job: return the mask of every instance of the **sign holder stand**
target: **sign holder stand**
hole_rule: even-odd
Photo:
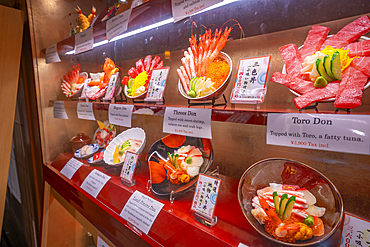
[[[193,214],[195,220],[204,225],[210,228],[217,224],[217,216],[213,216],[212,218],[209,218],[199,213],[195,212],[191,213]]]
[[[212,101],[205,101],[201,102],[195,101],[197,102],[190,102],[193,100],[189,99],[188,100],[188,104],[189,106],[204,105],[209,105],[211,104],[213,106],[221,106],[225,105],[225,106],[227,105],[227,101],[225,96],[223,93],[223,98],[224,102],[220,103],[215,103],[216,99],[214,96],[211,100]]]
[[[132,181],[129,181],[123,178],[121,178],[121,183],[126,186],[129,187],[131,187],[135,185],[136,183],[136,182],[133,178]]]

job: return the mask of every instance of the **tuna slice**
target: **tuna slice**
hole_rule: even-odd
[[[316,88],[300,96],[295,98],[294,101],[298,109],[301,109],[308,106],[313,103],[319,101],[335,97],[339,87],[339,83],[335,82],[333,83],[329,83],[326,87],[322,88]]]
[[[296,45],[294,44],[287,44],[287,45],[280,47],[279,50],[281,54],[283,57],[286,67],[287,74],[288,74],[294,77],[303,78],[303,76],[301,72],[302,67],[302,63],[303,61],[300,53]]]
[[[366,15],[363,16],[350,23],[344,27],[336,34],[325,41],[321,48],[322,49],[323,49],[328,45],[332,46],[334,48],[340,48],[345,46],[351,43],[362,36],[363,35],[370,31],[370,18]]]
[[[340,108],[355,108],[361,105],[361,101],[364,87],[367,81],[368,77],[359,70],[358,70],[353,67],[348,67],[343,73],[342,80],[339,87],[334,104],[335,107]]]
[[[330,28],[322,26],[315,25],[314,24],[309,32],[307,37],[301,50],[300,49],[301,56],[303,60],[308,56],[312,55],[315,52],[319,50],[326,39],[329,32]]]
[[[285,74],[283,74],[279,72],[275,72],[272,76],[270,80],[270,81],[278,83],[284,85],[300,94],[304,94],[314,89],[316,89],[311,81],[308,81],[298,78]]]
[[[361,58],[356,58],[352,61],[351,66],[352,66],[358,70],[359,70],[363,73],[368,76],[370,76],[370,57],[359,57]]]
[[[370,54],[370,40],[365,40],[363,41],[349,44],[345,49],[350,51],[349,54],[351,56],[369,56]]]

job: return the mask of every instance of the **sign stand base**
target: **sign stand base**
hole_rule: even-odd
[[[136,182],[133,178],[131,182],[125,179],[121,178],[121,183],[126,186],[129,187],[130,187],[136,184]]]
[[[188,104],[189,106],[204,105],[221,106],[225,105],[225,106],[227,105],[227,101],[225,96],[223,93],[223,98],[224,102],[216,103],[216,98],[214,97],[210,100],[212,101],[197,101],[193,100],[196,102],[191,102],[191,99],[188,99]]]
[[[213,216],[213,218],[211,218],[211,219],[200,214],[196,212],[194,212],[193,215],[195,219],[195,220],[204,225],[210,228],[217,224],[217,216]]]

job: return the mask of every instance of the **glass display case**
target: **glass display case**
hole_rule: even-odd
[[[238,182],[243,173],[256,162],[269,158],[284,158],[304,163],[324,174],[337,188],[343,200],[344,210],[369,219],[368,203],[370,199],[367,189],[370,185],[367,173],[370,166],[369,155],[279,146],[266,144],[266,133],[267,117],[269,113],[301,113],[334,114],[349,118],[354,115],[370,115],[370,89],[363,90],[362,105],[350,110],[337,109],[332,102],[319,102],[315,107],[298,110],[294,103],[295,95],[288,88],[270,81],[272,74],[283,70],[284,63],[278,47],[291,43],[302,46],[312,25],[322,25],[330,28],[329,34],[336,34],[342,27],[364,15],[369,15],[370,7],[366,0],[346,1],[317,0],[313,1],[224,1],[220,6],[174,23],[172,17],[171,0],[151,0],[133,8],[127,30],[119,40],[108,42],[106,36],[106,22],[98,18],[92,28],[95,47],[91,50],[77,55],[73,54],[75,39],[70,33],[70,23],[74,24],[78,14],[74,10],[74,3],[67,2],[55,4],[39,0],[28,0],[33,51],[40,125],[44,160],[43,173],[45,184],[45,198],[53,194],[62,206],[71,212],[75,219],[85,226],[95,239],[99,234],[113,245],[121,246],[126,241],[132,245],[178,246],[198,245],[202,243],[237,247],[240,242],[249,246],[277,246],[253,229],[243,214],[238,201]],[[165,100],[162,104],[145,102],[141,99],[132,99],[121,93],[112,100],[90,100],[96,120],[103,122],[108,119],[109,104],[133,105],[132,126],[142,128],[146,134],[146,142],[134,175],[135,185],[129,188],[121,183],[119,168],[102,165],[89,165],[86,159],[81,160],[84,164],[70,180],[59,172],[70,159],[74,157],[70,140],[80,132],[91,138],[99,127],[96,121],[79,119],[77,115],[77,104],[87,100],[67,98],[61,89],[62,78],[78,63],[82,72],[93,73],[102,72],[105,59],[110,57],[119,70],[119,81],[124,78],[139,59],[143,59],[148,55],[157,56],[170,68],[163,96]],[[194,192],[194,186],[171,203],[168,197],[161,197],[148,190],[149,173],[148,152],[151,145],[167,135],[163,130],[164,114],[166,107],[211,109],[213,160],[209,173],[217,170],[222,183],[215,213],[218,218],[217,224],[211,229],[196,221],[189,211]],[[206,29],[233,27],[222,51],[230,57],[232,62],[230,81],[219,98],[200,101],[189,100],[179,92],[180,82],[177,70],[181,65],[181,59],[189,46],[189,39],[192,34],[202,35]],[[247,104],[230,103],[230,97],[237,73],[239,59],[272,55],[270,68],[267,75],[267,88],[263,103]],[[119,216],[130,195],[137,190],[165,204],[148,234],[142,232]],[[87,176],[94,168],[112,177],[97,197],[93,197],[79,187]],[[91,1],[78,4],[85,13],[94,5],[99,13],[105,13],[114,2]],[[45,49],[56,43],[61,62],[45,64]],[[54,119],[53,108],[56,101],[63,101],[69,119]],[[334,246],[340,243],[341,232],[339,228],[331,237],[320,244]],[[45,199],[44,217],[52,219],[50,208],[50,199]],[[58,223],[51,220],[44,220],[44,229],[48,229],[49,225]],[[130,128],[115,125],[118,134]],[[132,1],[125,1],[128,7]]]

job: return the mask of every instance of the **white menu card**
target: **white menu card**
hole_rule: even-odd
[[[164,67],[166,68],[154,69],[152,70],[152,74],[149,83],[148,87],[148,91],[144,100],[145,101],[163,101],[163,96],[167,78],[169,70],[169,67]]]
[[[68,119],[68,116],[67,116],[64,104],[64,101],[54,101],[53,114],[54,112],[54,118],[61,119]]]
[[[370,246],[370,221],[367,220],[345,212],[344,215],[344,222],[342,227],[342,231],[340,247],[359,247]]]
[[[61,62],[57,49],[57,44],[54,44],[46,49],[45,57],[46,63],[47,64],[52,63]]]
[[[200,214],[208,218],[213,218],[215,206],[216,206],[217,199],[221,181],[222,180],[202,174],[199,174],[197,184],[192,203],[191,210]]]
[[[173,0],[171,1],[172,9],[172,13],[174,20],[174,22],[177,22],[185,18],[203,10],[217,3],[222,2],[222,0],[199,0],[195,1],[181,0]]]
[[[106,25],[106,34],[108,41],[109,41],[114,38],[114,37],[127,30],[127,28],[130,17],[132,10],[133,9],[129,9],[118,15],[113,17],[112,18],[107,20]]]
[[[84,31],[75,35],[75,54],[78,54],[83,52],[88,51],[93,49],[94,38],[93,37],[93,27],[90,27]]]
[[[166,107],[164,118],[163,127],[163,132],[181,135],[212,139],[211,126],[211,119],[212,109],[186,108]]]
[[[134,105],[113,104],[110,104],[109,107],[109,123],[116,125],[127,127],[131,127],[131,125],[132,113]]]
[[[95,118],[93,110],[93,105],[92,103],[88,103],[78,102],[77,109],[77,114],[79,119],[91,120],[95,120]]]
[[[318,114],[288,113],[284,114],[276,113],[269,113],[267,121],[267,131],[266,136],[267,140],[267,144],[300,148],[304,148],[339,152],[363,154],[370,154],[370,116],[362,115]]]
[[[80,187],[95,198],[97,197],[101,190],[111,177],[96,169],[92,170],[83,182]]]
[[[75,173],[83,164],[83,163],[79,161],[74,158],[71,158],[62,169],[60,172],[60,173],[64,175],[69,179],[71,179]]]
[[[164,204],[159,202],[152,198],[138,191],[135,191],[128,200],[120,214],[121,217],[132,224],[147,235],[151,227],[162,208]]]

